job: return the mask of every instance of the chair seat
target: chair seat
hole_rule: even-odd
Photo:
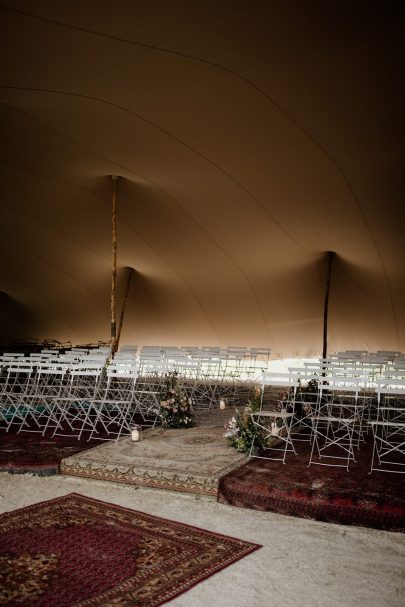
[[[334,416],[318,413],[319,414],[310,416],[313,428],[312,445],[309,462],[309,466],[313,465],[332,466],[345,468],[348,472],[350,462],[355,462],[354,451],[354,446],[355,442],[353,437],[357,416],[349,417],[342,417]]]
[[[316,421],[326,421],[344,423],[352,423],[356,421],[356,418],[353,417],[349,418],[343,418],[335,416],[317,415],[313,416],[310,416],[310,419]]]
[[[251,416],[264,417],[287,419],[293,417],[293,413],[291,412],[263,411],[259,411],[257,412],[253,412],[252,411]]]
[[[394,427],[401,428],[405,428],[405,422],[376,421],[370,421],[369,424],[373,426],[373,425],[384,426]]]

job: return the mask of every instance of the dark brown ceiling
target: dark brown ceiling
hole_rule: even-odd
[[[0,43],[1,181],[0,308],[4,335],[55,338],[80,343],[109,338],[110,320],[112,174],[123,176],[118,187],[118,287],[121,300],[125,289],[125,267],[136,269],[129,297],[122,338],[123,343],[153,343],[270,346],[276,355],[320,353],[321,344],[326,251],[336,251],[330,297],[330,349],[405,349],[405,324],[403,162],[403,25],[399,2],[300,1],[140,2],[139,1],[2,1]]]

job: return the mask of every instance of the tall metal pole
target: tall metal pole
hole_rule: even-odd
[[[119,180],[119,176],[112,175],[113,185],[112,208],[112,272],[111,295],[111,347],[113,352],[115,351],[116,331],[116,279],[117,257],[117,245],[116,222],[117,189],[117,185]]]
[[[332,264],[335,253],[330,251],[327,252],[328,260],[327,271],[325,292],[324,305],[323,330],[323,346],[322,357],[326,359],[327,353],[328,327],[329,296],[332,270]]]
[[[125,295],[122,307],[119,325],[118,328],[117,337],[115,342],[115,346],[114,353],[118,349],[120,340],[123,323],[124,316],[130,288],[132,276],[134,272],[134,269],[128,266],[127,271],[127,281]]]

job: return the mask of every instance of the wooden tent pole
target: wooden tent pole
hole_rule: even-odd
[[[332,269],[332,264],[335,253],[330,251],[327,252],[328,260],[326,282],[324,304],[323,330],[323,345],[322,358],[326,358],[327,354],[328,327],[329,298],[330,288]]]
[[[134,269],[128,266],[127,271],[127,281],[125,295],[121,312],[120,320],[118,328],[117,337],[115,343],[115,347],[114,352],[118,350],[121,334],[124,317],[127,302],[131,283],[132,276],[134,272]]]
[[[112,208],[112,272],[111,295],[111,347],[113,352],[115,351],[116,331],[116,279],[117,257],[117,245],[116,222],[117,189],[117,185],[119,180],[119,176],[112,175],[113,185]]]

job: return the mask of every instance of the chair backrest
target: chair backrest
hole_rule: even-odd
[[[16,361],[8,366],[7,372],[9,375],[12,374],[26,374],[26,373],[30,374],[34,372],[35,370],[35,365],[31,362],[18,362]]]
[[[117,366],[112,368],[108,368],[107,373],[107,377],[110,381],[115,378],[124,379],[131,381],[134,381],[138,376],[138,367],[136,366],[130,368],[128,367],[123,367]]]
[[[73,381],[74,378],[78,379],[81,377],[93,377],[98,378],[101,374],[103,370],[103,365],[98,362],[93,361],[85,362],[82,361],[71,366],[70,373],[71,380]]]
[[[328,376],[321,379],[319,383],[320,391],[339,392],[351,392],[349,393],[358,392],[361,390],[361,378],[350,377],[334,376]]]
[[[381,379],[377,386],[377,390],[376,391],[380,393],[388,393],[388,390],[397,389],[401,390],[401,389],[405,388],[405,379],[402,379],[391,378],[387,379]]]
[[[376,390],[378,397],[378,402],[382,401],[381,400],[381,397],[388,396],[397,396],[402,398],[400,399],[405,399],[405,381],[404,384],[401,388],[400,386],[394,387],[380,387]]]
[[[296,389],[300,385],[299,381],[296,377],[289,373],[281,372],[264,372],[262,375],[262,379],[261,381],[262,387],[268,386],[272,386],[289,387]]]

